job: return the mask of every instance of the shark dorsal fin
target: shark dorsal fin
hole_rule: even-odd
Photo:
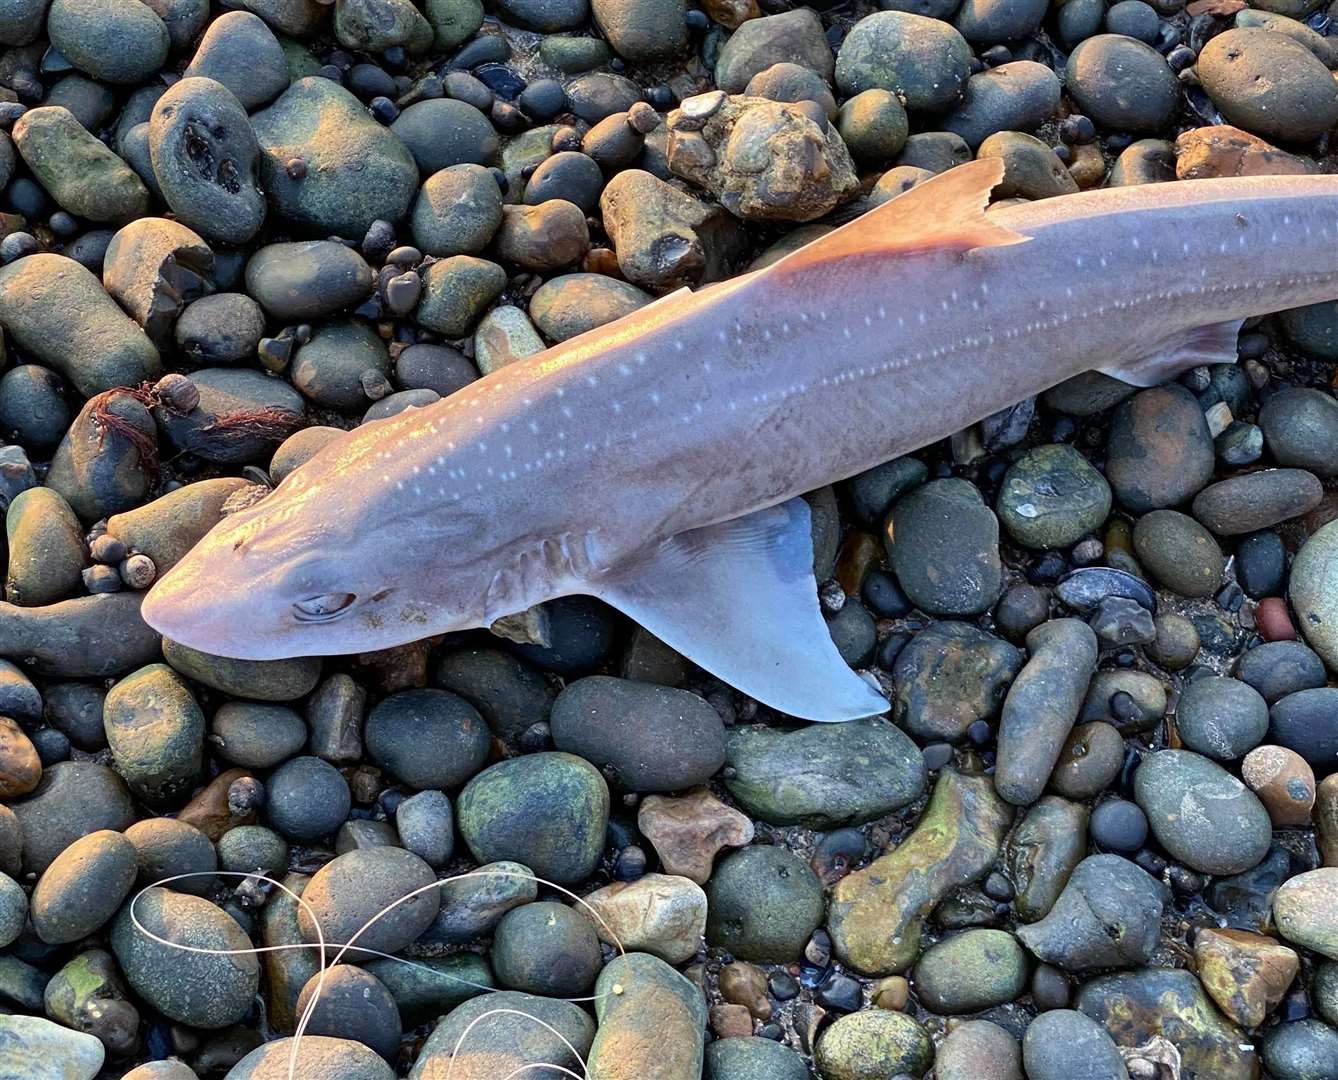
[[[994,222],[985,212],[991,192],[1004,176],[1002,158],[976,160],[957,166],[912,188],[779,260],[764,273],[784,274],[810,268],[816,264],[854,256],[892,256],[930,251],[964,252],[975,248],[1013,244],[1030,238]]]

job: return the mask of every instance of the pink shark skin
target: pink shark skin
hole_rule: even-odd
[[[590,592],[620,606],[702,666],[775,708],[811,719],[842,719],[884,711],[887,703],[841,664],[818,619],[810,566],[802,566],[807,512],[744,518],[939,439],[1076,374],[1097,368],[1147,386],[1198,363],[1235,360],[1235,332],[1242,317],[1338,297],[1338,176],[1208,180],[1100,190],[981,213],[1000,163],[980,160],[939,176],[774,265],[695,295],[681,294],[494,373],[441,402],[361,427],[321,451],[256,506],[227,518],[155,585],[142,608],[145,620],[168,637],[213,654],[256,659],[368,651],[492,621],[555,596]],[[700,565],[716,558],[761,559],[802,530],[798,554],[776,554],[783,590],[796,588],[814,616],[781,612],[826,666],[788,677],[784,668],[804,658],[768,636],[766,599],[725,565],[715,574],[695,616],[691,594]],[[621,603],[639,574],[669,578],[639,600]],[[721,614],[724,604],[761,607],[745,630]],[[736,518],[786,530],[750,540]],[[681,536],[681,558],[656,566]],[[678,607],[657,621],[656,607]]]

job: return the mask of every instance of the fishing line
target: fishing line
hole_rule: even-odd
[[[581,906],[604,931],[622,958],[627,955],[623,943],[604,917],[583,898],[563,886],[528,872],[491,869],[479,869],[448,876],[420,887],[400,897],[373,915],[328,960],[327,951],[334,943],[327,943],[318,917],[313,907],[292,889],[263,873],[219,870],[189,872],[166,877],[141,889],[132,899],[127,912],[134,927],[147,938],[165,946],[185,952],[215,956],[256,955],[315,948],[321,952],[315,987],[295,1026],[289,1051],[288,1080],[297,1080],[296,1069],[300,1043],[324,991],[327,971],[351,951],[383,958],[486,993],[502,993],[504,988],[489,986],[388,953],[355,944],[362,935],[391,911],[416,897],[448,883],[471,878],[501,877],[531,881],[559,892]],[[135,907],[148,891],[178,881],[203,877],[226,877],[266,883],[282,891],[307,913],[315,929],[317,942],[299,942],[231,949],[209,948],[175,942],[150,931],[140,920]],[[496,1015],[514,1015],[530,1019],[559,1038],[581,1064],[585,1077],[559,1065],[532,1063],[520,1067],[501,1079],[506,1080],[530,1068],[548,1068],[579,1080],[589,1080],[587,1063],[565,1036],[539,1018],[517,1009],[492,1009],[478,1016],[466,1027],[451,1054],[446,1080],[451,1080],[457,1056],[467,1035],[485,1018]],[[623,984],[615,984],[609,991],[591,996],[548,999],[576,1004],[596,1002],[625,993]]]

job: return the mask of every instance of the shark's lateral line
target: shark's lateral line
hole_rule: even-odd
[[[170,637],[214,654],[255,659],[374,650],[454,629],[485,626],[557,595],[591,593],[624,611],[691,660],[767,704],[798,717],[833,721],[882,712],[887,702],[838,657],[816,603],[808,510],[799,495],[930,443],[1078,373],[1095,369],[1140,385],[1155,384],[1195,364],[1234,361],[1237,328],[1246,316],[1338,297],[1338,176],[1207,180],[1101,190],[984,212],[1002,164],[983,159],[933,179],[764,269],[694,294],[680,291],[614,323],[506,367],[432,406],[363,426],[316,455],[259,504],[224,520],[153,588],[142,609],[147,622]]]

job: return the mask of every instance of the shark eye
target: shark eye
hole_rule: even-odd
[[[349,593],[330,593],[311,597],[295,602],[293,608],[295,616],[299,621],[312,622],[329,621],[349,609],[356,599],[356,595]]]

